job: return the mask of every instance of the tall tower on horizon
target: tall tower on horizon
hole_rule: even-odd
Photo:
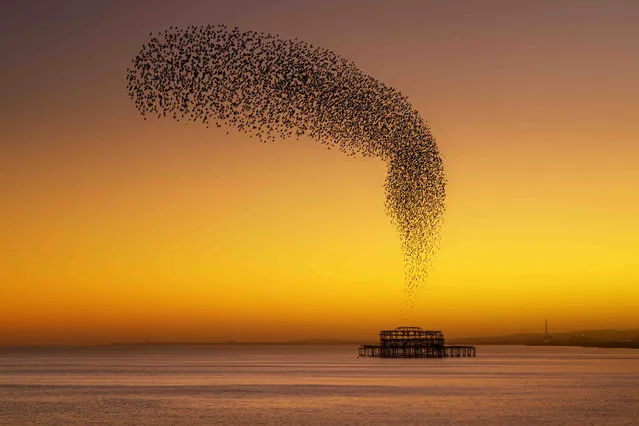
[[[549,320],[545,319],[545,332],[544,337],[547,341],[549,337],[548,330],[548,321]]]

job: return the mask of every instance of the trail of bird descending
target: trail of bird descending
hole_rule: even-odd
[[[326,49],[298,40],[283,40],[273,35],[249,31],[244,32],[221,25],[169,29],[150,38],[135,58],[127,76],[129,93],[142,115],[168,116],[181,120],[232,126],[264,141],[306,135],[330,147],[334,146],[348,155],[375,156],[387,162],[388,172],[385,180],[386,210],[398,232],[404,257],[407,300],[412,300],[428,275],[439,243],[439,236],[445,204],[445,181],[440,153],[427,124],[401,93],[359,70],[354,63]]]

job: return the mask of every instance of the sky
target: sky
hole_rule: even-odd
[[[379,330],[407,324],[442,330],[448,338],[542,331],[546,317],[551,331],[639,327],[639,119],[639,2],[618,0],[486,1],[76,1],[0,1],[0,318],[0,345],[67,344],[150,341],[275,341],[304,338],[375,339]],[[375,158],[351,158],[306,138],[261,144],[232,129],[217,129],[163,119],[142,120],[126,90],[126,69],[150,34],[170,26],[220,24],[312,42],[350,59],[364,72],[401,91],[428,122],[441,150],[448,184],[447,208],[438,259],[406,320],[400,315],[404,275],[399,240],[384,210],[385,163]]]

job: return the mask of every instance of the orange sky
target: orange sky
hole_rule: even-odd
[[[310,41],[354,60],[361,69],[403,92],[429,123],[440,146],[449,183],[445,227],[435,268],[408,317],[408,323],[442,330],[450,337],[540,331],[545,317],[555,330],[638,327],[639,287],[639,83],[639,3],[632,1],[441,1],[205,2],[24,2],[0,5],[0,230],[0,344],[83,343],[150,340],[278,340],[309,337],[374,338],[379,329],[401,325],[403,268],[398,238],[383,210],[385,165],[377,159],[353,159],[308,140],[261,144],[240,134],[161,120],[142,120],[126,93],[125,70],[150,32],[173,25],[224,24]]]

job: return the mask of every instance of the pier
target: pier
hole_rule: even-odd
[[[358,357],[403,358],[417,358],[476,357],[476,348],[472,346],[460,345],[446,346],[442,331],[424,330],[419,327],[399,327],[392,330],[382,330],[379,335],[380,339],[379,345],[364,345],[359,347],[358,352]]]

